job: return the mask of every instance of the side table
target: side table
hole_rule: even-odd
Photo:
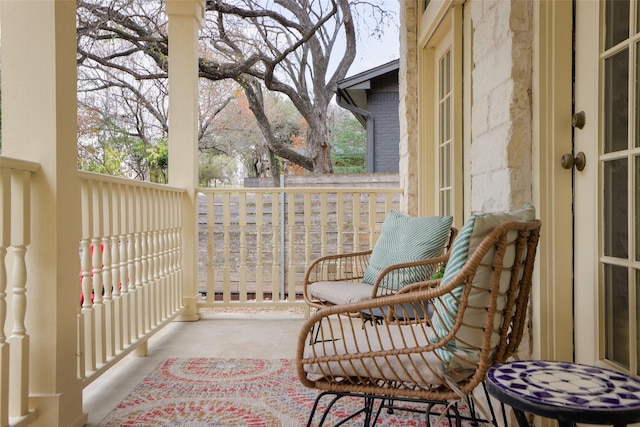
[[[494,366],[488,371],[486,383],[489,393],[503,403],[512,406],[520,427],[529,427],[524,412],[550,418],[557,419],[560,427],[574,427],[577,422],[621,427],[634,422],[640,422],[640,380],[635,377],[609,369],[574,363],[551,361],[530,360],[510,362]]]

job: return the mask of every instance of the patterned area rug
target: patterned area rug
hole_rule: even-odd
[[[305,425],[318,392],[305,387],[299,382],[295,369],[295,362],[288,360],[183,358],[170,358],[161,363],[100,423],[100,427],[128,427],[139,426],[190,427],[213,426],[236,427],[296,427]],[[391,415],[384,410],[376,426],[425,426],[424,415],[403,411],[395,411]],[[334,407],[324,425],[331,426],[363,406],[362,399],[342,398]],[[361,426],[364,419],[360,416],[348,422],[344,426]],[[321,414],[316,414],[313,425],[317,425]],[[449,427],[448,420],[443,420],[439,426]],[[329,398],[322,400],[327,403]],[[320,409],[324,408],[321,402]]]

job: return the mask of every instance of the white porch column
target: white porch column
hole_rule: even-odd
[[[187,196],[183,201],[182,259],[183,277],[183,300],[185,307],[179,320],[194,321],[199,319],[197,304],[198,293],[197,284],[197,273],[198,269],[197,258],[198,237],[197,216],[197,195],[195,190],[198,182],[198,158],[197,154],[198,108],[198,32],[204,16],[205,0],[167,0],[166,9],[169,21],[169,181],[171,185],[187,189]]]
[[[31,243],[27,252],[26,311],[26,338],[30,343],[29,388],[29,407],[36,409],[36,426],[82,426],[88,419],[82,411],[82,383],[77,377],[77,323],[79,291],[79,267],[78,246],[80,238],[80,194],[77,174],[75,1],[68,0],[0,1],[2,56],[2,155],[41,163],[41,168],[32,181],[32,218]]]

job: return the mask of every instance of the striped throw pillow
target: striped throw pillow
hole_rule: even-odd
[[[472,215],[467,221],[458,234],[453,244],[448,262],[440,285],[445,287],[464,266],[470,254],[474,252],[485,237],[498,226],[504,223],[514,221],[530,221],[535,219],[535,210],[533,206],[527,204],[524,208],[509,212],[501,212]],[[467,310],[462,320],[467,326],[462,326],[456,333],[456,338],[449,343],[446,347],[435,350],[445,362],[449,363],[453,354],[464,354],[465,360],[476,360],[475,348],[481,345],[483,337],[480,331],[485,323],[486,315],[478,310]],[[435,313],[431,320],[432,329],[429,338],[432,343],[436,343],[449,333],[454,326],[459,304],[459,300],[465,285],[460,285],[453,292],[433,301]],[[478,307],[487,306],[489,283],[491,279],[491,264],[490,259],[495,251],[490,251],[485,257],[488,267],[479,267],[474,276],[472,289],[469,298],[469,304]],[[515,262],[513,254],[506,253],[505,262],[511,263]],[[506,291],[509,285],[508,280],[501,280],[501,291]],[[493,336],[491,343],[492,347],[498,344],[499,336]],[[496,325],[502,322],[502,318],[496,314],[494,321]],[[509,241],[515,240],[516,234],[507,237]],[[502,275],[509,274],[507,269]],[[504,303],[498,301],[498,307]]]
[[[391,210],[383,225],[381,234],[375,245],[371,256],[369,265],[365,272],[363,282],[373,284],[382,269],[395,264],[422,260],[435,257],[440,255],[449,235],[450,229],[453,221],[453,217],[411,217]],[[413,282],[426,279],[415,275],[410,272],[405,273],[402,282],[393,284],[399,288]]]

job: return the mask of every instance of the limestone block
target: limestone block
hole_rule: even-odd
[[[511,128],[510,124],[504,124],[493,129],[475,138],[472,143],[470,156],[471,160],[471,174],[474,175],[505,168],[508,166],[507,151],[507,147],[511,138]]]

